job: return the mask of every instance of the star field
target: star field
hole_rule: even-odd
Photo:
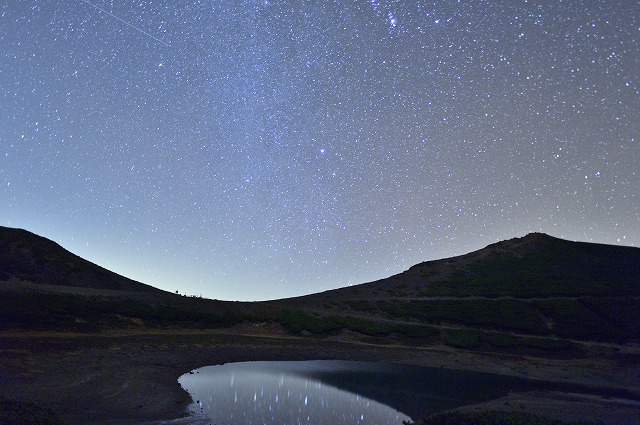
[[[640,246],[640,5],[635,1],[383,1],[234,1],[16,0],[0,5],[0,224],[24,228],[53,239],[72,252],[119,273],[166,290],[221,299],[271,299],[310,293],[386,277],[421,261],[462,254],[500,240],[539,231],[567,239]]]

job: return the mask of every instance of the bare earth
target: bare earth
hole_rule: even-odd
[[[633,399],[548,392],[519,393],[463,409],[495,409],[524,411],[566,420],[601,420],[607,424],[640,424],[640,365],[622,360],[600,359],[596,353],[587,359],[573,360],[548,360],[455,350],[444,346],[414,347],[366,344],[347,335],[331,339],[302,338],[286,336],[278,328],[241,327],[232,330],[216,331],[170,330],[160,331],[114,332],[96,335],[13,332],[0,333],[0,395],[52,408],[65,421],[72,424],[97,423],[143,423],[184,417],[190,398],[177,382],[178,377],[198,367],[240,361],[334,359],[386,362],[482,371],[529,378],[584,384],[628,391],[635,394]],[[404,412],[416,419],[425,416],[421,406],[413,406],[412,411]]]

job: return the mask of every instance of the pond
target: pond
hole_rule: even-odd
[[[214,424],[400,424],[409,417],[386,405],[355,393],[341,389],[326,382],[320,377],[324,374],[358,372],[371,368],[366,364],[344,362],[311,361],[307,362],[258,362],[236,363],[201,368],[180,378],[179,382],[191,395],[195,402],[188,409],[197,417],[205,416]]]
[[[294,361],[288,362],[249,362],[203,367],[180,377],[179,382],[191,395],[194,401],[188,408],[195,419],[206,420],[213,424],[319,424],[352,425],[357,424],[400,425],[418,413],[422,416],[464,405],[473,404],[507,395],[511,391],[527,391],[539,389],[560,389],[558,384],[548,383],[486,373],[435,368],[346,361]]]

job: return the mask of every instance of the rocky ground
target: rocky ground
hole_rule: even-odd
[[[576,395],[539,392],[527,394],[512,394],[505,398],[469,407],[473,409],[516,409],[563,419],[597,419],[609,423],[640,423],[640,366],[634,362],[624,362],[624,355],[615,360],[602,360],[597,355],[579,360],[549,360],[464,351],[442,346],[418,347],[389,346],[364,343],[351,337],[323,339],[288,336],[276,329],[238,328],[231,331],[156,330],[111,332],[99,335],[88,335],[65,333],[9,332],[0,335],[0,395],[10,399],[22,400],[53,409],[65,422],[73,424],[92,423],[138,423],[183,418],[190,398],[177,382],[179,376],[198,367],[236,361],[267,360],[343,359],[399,363],[483,371],[515,376],[591,385],[613,389],[628,395],[621,398],[609,395],[584,397]],[[414,406],[407,414],[416,419],[425,415],[420,406]]]

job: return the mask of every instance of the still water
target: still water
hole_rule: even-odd
[[[351,362],[321,361],[301,362],[247,362],[204,367],[182,376],[178,381],[191,395],[195,402],[188,407],[195,417],[206,417],[214,424],[326,424],[345,425],[364,424],[397,425],[411,418],[382,403],[324,382],[321,376],[329,374],[371,373],[374,369],[372,364]]]
[[[196,423],[247,425],[252,424],[267,425],[301,424],[366,425],[400,425],[411,416],[423,417],[440,411],[502,397],[512,391],[561,390],[580,391],[576,386],[537,381],[485,373],[437,368],[343,361],[303,361],[299,362],[247,362],[205,367],[179,377],[179,382],[191,395],[194,401],[189,407]]]

